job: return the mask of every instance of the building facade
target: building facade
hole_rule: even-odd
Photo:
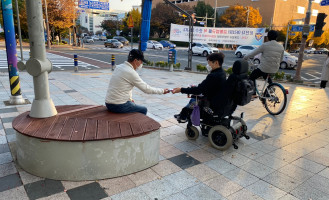
[[[275,29],[281,29],[287,26],[288,22],[292,20],[297,21],[297,24],[303,24],[302,18],[305,18],[308,7],[309,0],[174,0],[176,1],[171,1],[177,5],[182,4],[191,6],[195,6],[198,1],[203,1],[215,8],[216,1],[217,1],[217,8],[221,8],[238,4],[246,7],[250,6],[254,8],[258,9],[263,19],[262,25],[271,25]],[[316,18],[318,13],[325,13],[329,15],[329,6],[320,6],[321,0],[313,0],[311,12],[311,19],[310,24],[316,24]],[[157,3],[162,3],[164,0],[153,0],[153,4],[152,7],[155,7]],[[324,29],[329,29],[329,16],[325,20],[326,24]]]

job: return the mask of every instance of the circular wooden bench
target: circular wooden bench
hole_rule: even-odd
[[[48,118],[31,118],[28,111],[13,119],[13,127],[17,132],[17,159],[20,166],[29,173],[42,177],[59,180],[71,180],[75,181],[86,180],[95,180],[116,177],[136,172],[152,166],[158,163],[159,159],[159,146],[160,136],[159,132],[160,124],[147,116],[139,113],[118,114],[109,112],[104,106],[76,105],[70,105],[66,106],[56,106],[58,115]]]

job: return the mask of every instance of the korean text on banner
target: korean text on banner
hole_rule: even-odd
[[[193,42],[205,43],[226,44],[249,45],[261,45],[264,40],[265,28],[222,28],[200,27],[193,27]],[[173,24],[171,24],[170,37],[170,41],[179,41],[188,42],[189,26]]]

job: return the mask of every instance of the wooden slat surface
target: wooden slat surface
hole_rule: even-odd
[[[65,141],[87,141],[111,139],[135,137],[140,135],[147,134],[152,131],[156,130],[160,128],[160,124],[147,116],[139,113],[129,113],[121,114],[109,112],[105,106],[75,105],[70,106],[66,105],[56,107],[58,115],[48,118],[41,119],[35,118],[31,118],[28,111],[20,115],[13,120],[13,128],[19,132],[26,135],[38,138],[45,139]]]

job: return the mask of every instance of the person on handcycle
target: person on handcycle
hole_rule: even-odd
[[[222,90],[226,80],[226,74],[222,67],[223,62],[225,57],[223,53],[211,53],[207,58],[207,68],[210,72],[207,76],[205,80],[202,81],[199,85],[195,87],[181,88],[174,88],[172,93],[182,93],[187,94],[198,95],[203,94],[202,100],[206,106],[211,108],[214,101],[213,100],[216,94],[217,94]],[[179,114],[174,115],[178,122],[183,123],[187,122],[187,117],[192,113],[193,107],[192,105],[196,103],[196,98],[191,98],[188,104],[183,108]]]
[[[284,52],[284,50],[283,45],[279,44],[276,40],[278,35],[277,31],[271,30],[270,30],[267,35],[269,41],[262,44],[261,46],[254,50],[250,53],[244,56],[244,59],[247,60],[250,58],[252,58],[256,55],[261,53],[260,63],[257,69],[256,69],[250,74],[249,79],[253,81],[256,86],[255,81],[259,77],[263,76],[264,80],[267,78],[268,74],[272,74],[277,72],[279,69],[280,64],[283,58]],[[270,85],[272,82],[271,78],[269,77],[268,81]],[[256,97],[256,92],[255,90],[254,97]]]

